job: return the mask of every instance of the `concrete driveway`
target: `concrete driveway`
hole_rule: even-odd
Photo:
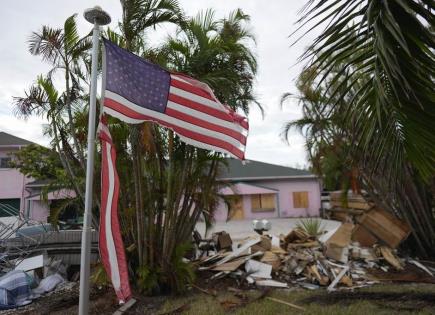
[[[212,233],[222,231],[229,233],[233,241],[239,241],[251,235],[258,235],[252,228],[252,220],[231,220],[227,222],[216,222],[212,228],[208,232],[207,236],[211,236]],[[267,233],[278,236],[281,234],[285,235],[295,228],[300,219],[301,218],[275,218],[271,219],[267,219],[271,224],[271,230]],[[321,236],[320,240],[324,241],[332,235],[341,224],[341,222],[337,221],[321,219],[323,228],[327,233]],[[202,222],[198,222],[196,226],[197,230],[204,236],[205,228],[205,224]]]

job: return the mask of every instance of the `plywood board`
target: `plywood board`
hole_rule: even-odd
[[[293,207],[296,208],[308,208],[309,206],[309,202],[308,193],[307,191],[304,191],[300,192],[292,192],[293,200]]]
[[[361,246],[366,247],[371,247],[378,242],[377,238],[366,229],[365,227],[361,225],[357,225],[354,229],[352,233],[352,240],[359,243]]]
[[[396,248],[399,244],[409,236],[410,232],[410,228],[405,222],[400,220],[391,214],[386,211],[381,209],[376,208],[366,213],[360,220],[360,224],[363,226],[380,240],[392,248]]]

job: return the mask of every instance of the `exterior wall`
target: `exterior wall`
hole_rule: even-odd
[[[39,200],[25,200],[30,195],[30,191],[25,189],[25,185],[35,180],[25,176],[16,169],[10,168],[0,168],[0,199],[20,199],[20,212],[23,217],[28,213],[31,219],[46,222],[49,211],[48,205]],[[18,148],[7,147],[9,148],[0,148],[0,157],[8,157],[10,152],[15,152],[20,149]]]
[[[23,213],[25,206],[25,202],[24,198],[30,194],[24,188],[27,183],[28,183],[34,180],[26,177],[16,169],[8,168],[0,168],[0,199],[18,198],[21,200],[20,205],[20,212]],[[5,148],[0,148],[0,157],[8,157],[8,153],[16,151],[19,149]]]
[[[318,179],[295,179],[291,180],[262,181],[261,185],[279,190],[279,217],[298,217],[319,216],[319,211],[321,204],[321,198],[320,185]],[[299,192],[301,191],[308,191],[309,208],[293,208],[293,192]]]
[[[251,212],[251,195],[243,195],[244,219],[264,219],[282,217],[300,217],[319,216],[319,211],[321,204],[321,195],[319,181],[316,179],[301,179],[281,180],[256,181],[249,181],[248,183],[278,190],[276,204],[277,206],[274,212]],[[309,208],[293,208],[293,192],[300,192],[302,191],[308,191]],[[225,203],[221,200],[215,213],[215,221],[225,221],[227,218],[228,209]]]
[[[29,215],[30,219],[37,221],[43,222],[47,222],[47,219],[49,215],[49,205],[42,201],[32,200],[28,202],[30,203],[29,211]]]

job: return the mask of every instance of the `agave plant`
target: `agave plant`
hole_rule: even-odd
[[[303,218],[305,219],[300,219],[297,223],[296,227],[304,231],[309,235],[316,238],[323,234],[324,232],[324,226],[321,219],[317,218]]]

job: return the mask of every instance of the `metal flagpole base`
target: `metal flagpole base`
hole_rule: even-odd
[[[93,34],[91,82],[89,114],[88,129],[88,147],[87,162],[86,183],[85,206],[83,228],[82,234],[81,257],[80,284],[79,315],[87,315],[89,311],[89,288],[90,266],[91,244],[91,232],[92,210],[93,201],[92,196],[94,161],[95,139],[96,107],[96,96],[98,55],[99,41],[99,26],[109,24],[111,20],[110,16],[99,7],[97,6],[91,9],[87,9],[84,13],[84,16],[87,21],[94,24]]]

